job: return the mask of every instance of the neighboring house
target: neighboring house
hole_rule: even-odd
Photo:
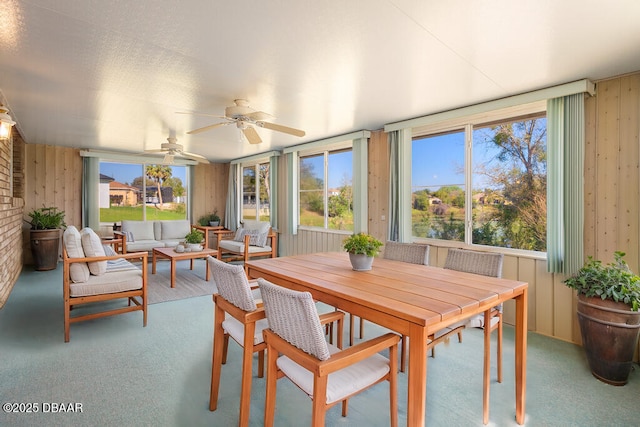
[[[113,178],[103,174],[100,174],[99,179],[99,208],[110,208],[110,203],[109,199],[110,191],[109,186],[110,182],[114,181]]]
[[[136,206],[138,203],[138,195],[140,191],[135,187],[125,184],[119,182],[114,180],[114,181],[109,182],[109,206]]]

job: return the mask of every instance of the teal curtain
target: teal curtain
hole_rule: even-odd
[[[240,165],[232,163],[229,169],[229,175],[227,197],[224,220],[225,228],[234,231],[237,229],[239,223],[238,212],[238,185],[237,178],[239,166]]]
[[[353,172],[352,176],[353,202],[354,232],[367,232],[368,228],[368,138],[355,138],[352,144],[352,167]]]
[[[388,135],[390,170],[389,183],[388,236],[389,241],[399,241],[400,217],[399,195],[400,191],[399,184],[399,176],[400,160],[399,155],[400,135],[400,131],[391,131]]]
[[[269,178],[270,198],[269,202],[270,206],[270,220],[272,228],[276,230],[278,229],[278,198],[279,194],[278,189],[278,160],[279,156],[274,155],[269,158]]]
[[[99,169],[100,159],[96,157],[83,157],[83,163],[82,198],[82,227],[88,227],[98,232],[100,228],[99,193],[100,189],[99,185],[100,167]]]
[[[299,206],[298,205],[298,156],[297,152],[290,152],[286,154],[287,172],[287,233],[294,235],[297,235]]]
[[[584,108],[584,93],[547,100],[547,107],[547,270],[552,273],[573,274],[583,265],[584,191],[584,131],[585,127]]]

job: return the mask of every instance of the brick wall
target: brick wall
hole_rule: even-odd
[[[4,306],[15,283],[22,269],[23,246],[22,241],[22,229],[24,202],[24,169],[23,165],[24,155],[24,141],[15,131],[13,141],[0,141],[0,309]]]

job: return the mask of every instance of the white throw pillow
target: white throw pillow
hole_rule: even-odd
[[[81,232],[82,245],[84,252],[87,257],[92,257],[105,256],[105,252],[100,237],[90,228],[84,228]],[[88,266],[91,274],[98,276],[105,274],[107,267],[107,261],[88,262]]]
[[[82,245],[80,233],[75,226],[71,225],[66,228],[63,234],[63,242],[69,258],[84,258],[85,254]],[[85,282],[89,279],[90,273],[87,263],[70,263],[70,277],[72,282],[77,283],[81,283]]]

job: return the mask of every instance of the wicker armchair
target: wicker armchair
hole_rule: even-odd
[[[262,332],[268,325],[262,303],[257,297],[257,286],[254,281],[249,282],[242,266],[224,263],[210,256],[207,260],[218,290],[212,297],[215,304],[212,366],[210,400],[210,410],[214,412],[217,408],[222,364],[226,364],[229,337],[233,338],[243,349],[240,403],[239,426],[248,426],[249,423],[253,353],[258,352],[258,377],[262,378],[264,374],[264,352],[266,348]],[[342,321],[345,313],[339,312],[332,312],[322,316],[323,324],[338,322],[338,343],[342,342]]]
[[[488,422],[489,403],[490,363],[490,335],[493,330],[498,330],[497,343],[497,382],[502,383],[502,339],[503,331],[502,314],[503,308],[502,304],[469,319],[465,322],[467,326],[484,328],[484,358],[483,381],[483,417],[484,425]],[[482,252],[462,249],[449,249],[447,255],[444,268],[492,277],[501,277],[503,260],[503,254]]]
[[[344,351],[327,344],[313,299],[310,293],[293,291],[273,284],[263,279],[258,279],[259,284],[270,328],[263,330],[264,340],[267,346],[267,383],[265,403],[264,425],[270,427],[274,423],[276,396],[276,383],[278,378],[286,376],[312,399],[312,426],[324,426],[326,409],[342,402],[342,415],[347,416],[349,397],[382,381],[390,381],[390,414],[392,427],[397,425],[397,347],[399,337],[392,333],[359,344]],[[388,349],[389,359],[377,353]]]

